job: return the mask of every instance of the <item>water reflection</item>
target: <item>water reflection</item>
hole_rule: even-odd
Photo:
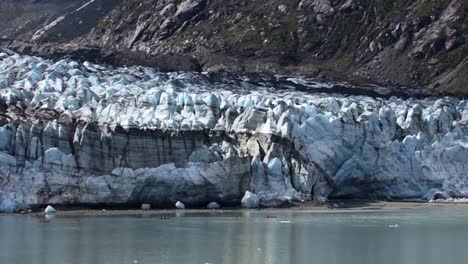
[[[468,214],[454,209],[433,209],[435,210],[368,213],[338,213],[316,214],[288,212],[275,213],[251,212],[202,214],[176,213],[164,216],[138,217],[115,216],[111,217],[57,217],[46,222],[43,218],[25,216],[20,217],[0,216],[0,257],[2,263],[29,264],[57,264],[68,263],[72,264],[161,263],[299,263],[354,263],[358,264],[391,263],[465,263],[468,254],[464,247],[468,233]],[[392,228],[388,227],[395,224],[399,226]]]

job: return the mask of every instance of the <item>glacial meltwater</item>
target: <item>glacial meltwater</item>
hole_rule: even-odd
[[[0,216],[0,263],[11,264],[94,264],[173,263],[294,263],[393,264],[468,263],[468,251],[465,246],[468,239],[468,211],[460,208],[419,209],[382,211],[336,211],[320,213],[316,212],[286,211],[245,211],[190,213],[176,212],[160,215],[120,216],[58,216],[46,222],[42,216]]]

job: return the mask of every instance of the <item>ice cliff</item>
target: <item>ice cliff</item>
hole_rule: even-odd
[[[256,193],[262,206],[274,206],[286,202],[312,199],[323,200],[332,197],[416,198],[427,199],[443,196],[458,198],[468,197],[468,101],[449,97],[440,98],[410,99],[317,93],[314,88],[326,88],[328,84],[305,79],[280,77],[276,83],[241,78],[233,79],[201,73],[163,73],[144,67],[117,68],[67,60],[52,61],[34,57],[0,53],[0,211],[9,212],[44,204],[91,204],[98,205],[147,203],[157,207],[168,206],[179,200],[190,206],[201,206],[214,201],[224,204],[239,204],[245,191]],[[306,89],[294,89],[293,83],[301,83]]]

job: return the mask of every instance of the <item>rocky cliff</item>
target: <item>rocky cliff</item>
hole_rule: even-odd
[[[122,61],[123,64],[145,62],[171,70],[178,69],[188,69],[214,72],[222,70],[241,72],[259,72],[301,75],[359,82],[368,81],[412,86],[450,93],[467,95],[466,78],[468,74],[468,25],[466,0],[412,0],[272,0],[268,1],[206,0],[168,0],[162,1],[140,0],[114,1],[62,1],[58,4],[51,0],[38,2],[22,0],[32,7],[48,4],[61,7],[57,12],[35,18],[35,26],[18,27],[16,21],[43,13],[17,12],[19,18],[12,21],[1,31],[4,37],[10,39],[32,40],[38,44],[45,42],[75,43],[91,46],[101,50],[130,53],[133,60]],[[10,7],[5,13],[15,13]],[[19,47],[10,43],[5,46]]]
[[[0,29],[0,37],[14,40],[33,41],[41,43],[48,42],[72,42],[75,38],[86,34],[102,20],[112,9],[123,2],[119,0],[40,0],[2,0],[0,3],[0,21],[3,25]]]
[[[215,73],[161,73],[151,68],[102,66],[87,62],[81,63],[69,59],[54,61],[33,57],[0,53],[0,211],[9,212],[45,204],[62,204],[123,205],[149,203],[156,207],[168,206],[179,200],[190,206],[199,206],[215,201],[221,204],[239,204],[244,192],[248,190],[258,195],[261,204],[266,206],[311,199],[322,201],[331,197],[406,198],[431,199],[435,197],[468,197],[468,101],[451,97],[418,99],[392,96],[385,88],[373,87],[371,91],[381,91],[373,96],[337,94],[335,89],[341,85],[348,90],[367,91],[344,83],[322,82],[314,79],[279,76],[272,80],[258,76],[240,76]]]
[[[384,82],[394,82],[402,84],[427,86],[442,91],[465,92],[468,63],[466,6],[464,0],[441,1],[427,0],[409,1],[357,0],[237,1],[195,0],[175,1],[129,1],[115,10],[85,38],[92,44],[137,50],[153,54],[166,53],[193,54],[207,70],[228,69],[255,71],[284,72],[346,78],[361,77]]]

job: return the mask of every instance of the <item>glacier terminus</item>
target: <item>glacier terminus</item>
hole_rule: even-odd
[[[13,212],[47,204],[70,205],[114,205],[149,204],[153,207],[169,207],[179,200],[187,206],[205,206],[212,201],[222,205],[239,205],[247,190],[258,197],[260,206],[273,206],[309,200],[324,201],[331,198],[370,198],[411,199],[468,198],[468,101],[454,97],[429,97],[370,96],[365,94],[343,94],[323,91],[334,85],[301,78],[277,76],[277,82],[247,77],[230,78],[221,74],[181,72],[160,72],[154,69],[136,66],[128,67],[115,67],[65,59],[58,61],[23,55],[0,53],[0,212]]]

